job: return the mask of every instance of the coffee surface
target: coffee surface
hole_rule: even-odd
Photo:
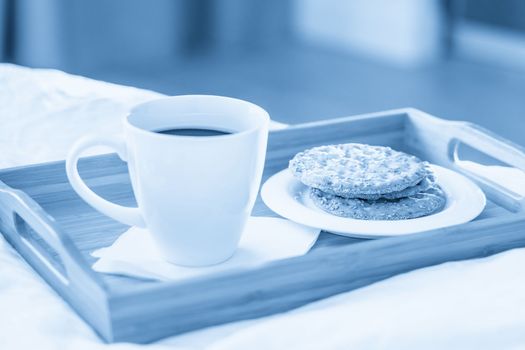
[[[231,134],[231,132],[223,131],[214,129],[188,128],[169,128],[171,129],[157,130],[154,132],[167,135],[182,136],[197,136],[203,137],[218,136]]]

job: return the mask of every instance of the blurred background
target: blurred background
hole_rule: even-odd
[[[525,0],[515,0],[0,0],[0,61],[35,67],[48,67],[107,81],[155,90],[170,95],[195,93],[228,95],[252,101],[266,108],[275,120],[294,123],[410,106],[419,108],[442,118],[474,121],[520,144],[525,143]]]

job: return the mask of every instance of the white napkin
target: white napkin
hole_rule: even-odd
[[[300,225],[284,219],[268,217],[251,217],[248,221],[237,250],[231,258],[223,263],[207,267],[185,267],[174,265],[163,260],[147,230],[133,227],[122,234],[111,246],[94,251],[92,255],[100,259],[93,265],[93,269],[99,272],[162,280],[178,280],[262,264],[271,261],[303,255],[308,252],[315,242],[321,230]]]

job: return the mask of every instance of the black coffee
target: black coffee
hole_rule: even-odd
[[[212,129],[187,128],[172,128],[174,129],[157,130],[156,133],[179,136],[199,136],[203,137],[216,136],[227,135],[232,133],[230,132]]]

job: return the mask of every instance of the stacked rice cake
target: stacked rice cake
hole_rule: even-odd
[[[310,188],[310,196],[315,204],[325,211],[335,215],[357,219],[372,220],[395,220],[410,219],[428,215],[442,210],[446,203],[446,196],[436,182],[432,172],[427,163],[414,156],[385,147],[353,143],[315,147],[296,154],[289,164],[289,169],[296,178]]]

